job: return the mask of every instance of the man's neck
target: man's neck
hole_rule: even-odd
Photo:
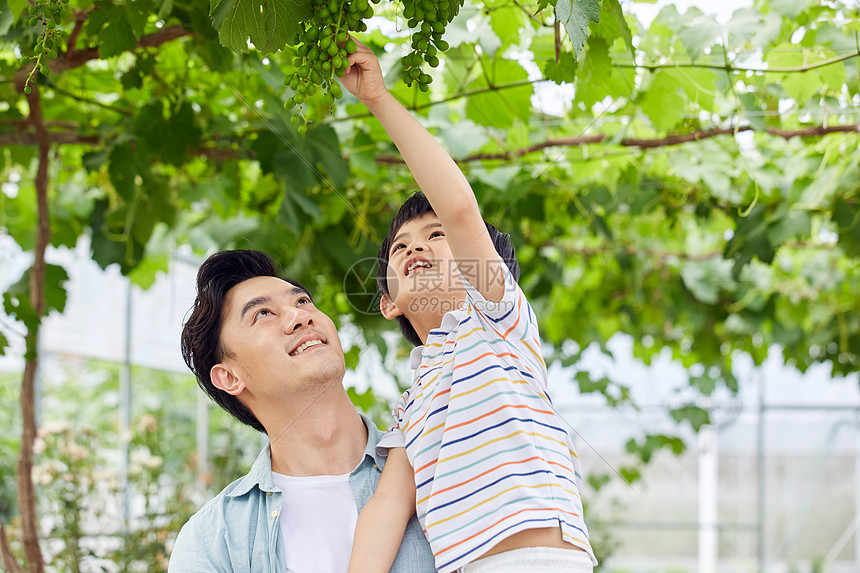
[[[341,475],[351,472],[361,460],[368,440],[367,429],[345,392],[338,392],[330,400],[321,399],[296,417],[285,417],[286,426],[269,430],[272,456],[272,468],[274,472],[292,476]]]

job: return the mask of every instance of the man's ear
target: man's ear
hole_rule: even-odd
[[[245,383],[234,373],[232,369],[222,363],[218,363],[210,369],[210,377],[214,386],[219,389],[227,393],[235,396],[241,393],[245,387]]]
[[[404,314],[390,298],[388,295],[383,294],[380,300],[380,311],[385,318],[389,320],[393,319]]]

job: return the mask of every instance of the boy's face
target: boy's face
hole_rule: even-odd
[[[459,308],[466,296],[443,228],[437,216],[432,212],[401,225],[390,246],[387,275],[388,299],[411,320],[416,316],[427,315],[443,316],[446,312]]]

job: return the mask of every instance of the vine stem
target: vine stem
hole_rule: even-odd
[[[818,68],[827,66],[860,56],[860,49],[855,53],[850,53],[800,67],[762,68],[735,67],[731,65],[701,64],[692,62],[684,63],[673,62],[660,64],[618,63],[612,63],[615,68],[646,69],[652,72],[663,69],[682,68],[703,68],[724,71],[729,74],[742,72],[775,73],[802,73]],[[525,80],[455,93],[450,96],[419,105],[408,107],[412,111],[417,111],[453,101],[484,93],[516,88],[528,85],[533,85],[553,81],[541,78],[533,80]],[[321,123],[333,123],[369,117],[369,112],[334,118]]]
[[[45,277],[45,252],[50,239],[50,227],[48,201],[48,171],[50,144],[42,113],[39,86],[35,83],[27,97],[29,108],[29,116],[39,140],[39,157],[35,183],[38,219],[34,260],[30,274],[30,303],[39,321],[26,335],[27,352],[20,397],[22,416],[22,436],[17,468],[18,500],[21,515],[23,543],[30,573],[43,573],[44,563],[39,543],[38,526],[35,503],[35,488],[32,480],[33,448],[36,436],[35,403],[35,378],[39,360],[37,345],[40,323],[45,307],[44,287]]]

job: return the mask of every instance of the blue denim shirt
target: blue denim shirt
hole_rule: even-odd
[[[282,506],[282,495],[272,482],[270,450],[267,446],[253,464],[248,474],[229,485],[217,496],[201,508],[181,529],[171,555],[168,569],[169,573],[217,572],[222,573],[286,573],[286,562],[280,534],[278,516]],[[349,479],[359,512],[371,497],[378,483],[385,458],[377,455],[376,446],[382,434],[366,417],[362,416],[368,431],[368,442],[361,462],[350,474]],[[414,515],[408,525],[400,548],[390,571],[394,573],[418,573],[435,572],[433,554]]]

